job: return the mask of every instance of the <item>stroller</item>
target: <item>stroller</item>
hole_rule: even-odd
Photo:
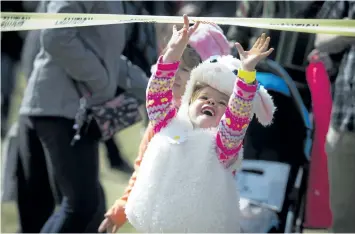
[[[268,91],[273,98],[277,109],[274,116],[273,124],[264,128],[254,117],[251,122],[247,131],[244,142],[244,159],[240,170],[236,175],[236,182],[240,191],[240,206],[242,215],[241,222],[242,231],[249,233],[293,233],[291,232],[302,233],[306,203],[306,196],[312,141],[313,129],[308,111],[303,102],[299,92],[295,84],[286,71],[275,62],[267,59],[257,70],[262,71],[257,74],[257,79]]]

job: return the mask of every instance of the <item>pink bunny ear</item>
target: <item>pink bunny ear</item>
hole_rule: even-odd
[[[217,25],[201,24],[197,29],[191,36],[189,40],[189,44],[195,49],[200,56],[203,61],[207,60],[211,56],[218,55],[222,56],[223,55],[228,55],[230,52],[229,43],[221,28]]]
[[[270,125],[272,122],[274,113],[276,109],[276,108],[273,101],[271,96],[268,93],[266,89],[262,86],[260,86],[255,96],[253,103],[253,112],[256,116],[259,122],[264,126]]]

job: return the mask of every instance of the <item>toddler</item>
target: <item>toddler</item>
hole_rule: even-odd
[[[172,88],[173,97],[173,101],[176,108],[179,108],[181,103],[181,97],[185,91],[186,84],[190,76],[191,70],[201,62],[207,59],[212,55],[228,55],[230,52],[230,48],[229,43],[222,30],[218,25],[206,24],[201,24],[189,39],[188,44],[183,53],[179,67],[175,75],[174,84]],[[100,226],[99,231],[102,232],[106,230],[110,232],[115,232],[126,222],[125,205],[136,180],[138,173],[140,164],[143,158],[146,149],[150,141],[153,137],[155,133],[151,124],[149,124],[145,132],[139,147],[138,156],[135,162],[135,171],[131,177],[128,185],[124,192],[123,196],[116,200],[113,206],[105,213],[105,218]],[[156,65],[152,66],[152,73],[155,73]],[[162,54],[166,51],[165,49]]]
[[[184,27],[178,32],[174,26],[173,35],[163,56],[159,58],[156,70],[149,83],[147,91],[147,110],[155,134],[148,146],[141,164],[138,176],[127,202],[125,211],[129,222],[140,232],[240,232],[239,221],[239,195],[231,172],[236,169],[237,160],[242,154],[242,141],[253,113],[255,113],[262,124],[266,125],[271,122],[274,108],[271,98],[261,86],[258,90],[258,85],[255,79],[255,67],[260,60],[268,56],[273,50],[267,50],[270,38],[265,38],[265,33],[258,39],[250,51],[245,51],[238,43],[236,46],[241,58],[241,62],[229,56],[216,57],[204,62],[192,71],[179,110],[175,106],[172,101],[172,87],[174,83],[174,76],[179,66],[179,62],[191,34],[198,28],[198,23],[189,28],[188,18],[184,15]]]

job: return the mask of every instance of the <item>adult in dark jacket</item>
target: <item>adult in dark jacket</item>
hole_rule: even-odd
[[[44,191],[40,182],[46,168],[40,169],[35,165],[44,155],[49,167],[53,168],[54,178],[58,185],[63,197],[60,209],[48,219],[41,231],[49,233],[70,232],[95,232],[105,212],[105,203],[104,194],[99,179],[98,137],[97,130],[94,125],[88,126],[87,132],[83,132],[80,140],[76,142],[74,146],[70,144],[75,133],[73,129],[74,119],[79,107],[79,96],[73,85],[72,79],[84,84],[90,89],[92,95],[88,102],[88,105],[102,104],[114,97],[119,81],[119,75],[124,58],[120,56],[125,46],[125,25],[120,24],[116,25],[55,29],[45,29],[41,31],[40,40],[40,50],[34,62],[34,66],[25,91],[20,111],[19,129],[20,153],[22,171],[28,186],[18,193],[19,197],[26,197],[28,202],[32,196],[37,201],[47,197],[50,191]],[[47,1],[46,6],[46,12],[53,13],[78,13],[123,14],[122,2],[102,1],[98,2],[68,1]],[[37,204],[32,204],[32,210],[37,209]],[[43,151],[39,150],[39,145],[43,146]],[[30,221],[32,217],[22,217]],[[80,86],[81,91],[86,91],[84,87]]]

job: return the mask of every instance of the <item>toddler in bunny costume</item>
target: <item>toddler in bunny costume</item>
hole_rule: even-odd
[[[191,70],[197,66],[200,62],[205,60],[212,56],[219,55],[221,56],[230,54],[230,45],[222,30],[218,25],[212,24],[201,24],[194,32],[189,39],[188,45],[185,49],[181,58],[179,68],[175,75],[174,84],[172,88],[173,101],[176,108],[179,108],[181,103],[181,98],[185,91],[187,81],[189,80],[191,74]],[[150,123],[144,134],[138,149],[138,155],[134,163],[135,171],[132,175],[122,196],[118,198],[105,214],[105,218],[102,222],[99,228],[100,232],[108,231],[109,232],[117,232],[127,221],[125,210],[125,206],[131,191],[134,186],[139,171],[140,165],[143,159],[147,147],[155,134],[153,127]],[[157,65],[153,65],[151,72],[154,73]]]
[[[255,67],[260,60],[268,56],[273,50],[268,48],[270,38],[265,38],[264,34],[260,37],[250,51],[244,51],[240,44],[236,45],[242,61],[229,56],[214,57],[202,63],[192,71],[179,110],[174,105],[172,101],[172,86],[174,82],[174,76],[179,66],[179,62],[190,36],[198,28],[198,23],[189,28],[188,18],[184,15],[184,27],[178,32],[174,26],[174,31],[165,54],[159,58],[156,71],[151,77],[147,91],[147,107],[148,115],[156,133],[149,144],[140,167],[139,174],[127,202],[125,209],[128,220],[139,232],[240,232],[239,219],[239,195],[232,174],[238,167],[238,162],[242,157],[242,144],[245,132],[254,113],[263,125],[271,124],[274,108],[271,98],[263,87],[259,87],[255,79]]]

